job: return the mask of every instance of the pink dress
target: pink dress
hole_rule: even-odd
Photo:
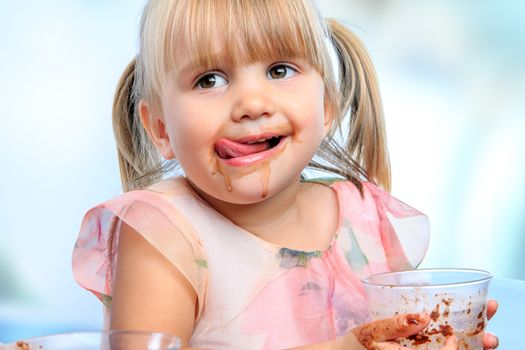
[[[190,345],[198,348],[221,349],[279,349],[326,341],[345,334],[352,328],[367,321],[368,315],[363,287],[360,279],[370,274],[415,268],[425,255],[429,240],[429,226],[426,216],[394,198],[370,183],[363,182],[364,198],[351,182],[336,180],[315,180],[330,187],[336,192],[339,205],[339,224],[330,247],[323,251],[299,251],[271,244],[242,229],[214,210],[193,191],[183,177],[163,181],[145,190],[128,192],[93,208],[85,215],[73,254],[73,272],[78,283],[95,294],[107,307],[111,308],[112,278],[116,263],[119,226],[122,221],[131,226],[182,272],[196,291],[199,308]]]

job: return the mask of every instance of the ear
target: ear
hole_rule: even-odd
[[[166,126],[160,114],[153,109],[147,102],[141,101],[139,104],[139,113],[142,124],[147,133],[148,136],[159,152],[165,159],[173,159],[175,155],[171,146],[169,136],[166,130]]]

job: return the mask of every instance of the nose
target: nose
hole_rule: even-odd
[[[238,87],[234,104],[232,110],[232,119],[238,122],[244,119],[256,119],[262,117],[269,117],[275,113],[275,108],[271,96],[270,87],[265,85],[263,82],[258,82],[252,81],[250,87],[245,84]]]

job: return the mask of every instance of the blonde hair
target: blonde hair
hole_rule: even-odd
[[[113,105],[113,127],[117,145],[122,184],[125,191],[146,187],[155,182],[176,165],[174,161],[164,161],[148,138],[141,124],[137,106],[142,99],[155,106],[160,107],[160,97],[165,86],[167,73],[176,68],[173,54],[182,47],[193,48],[186,53],[195,64],[208,68],[213,68],[217,59],[213,52],[213,43],[218,37],[224,41],[226,57],[233,62],[251,62],[278,57],[306,59],[323,78],[325,89],[325,100],[333,112],[332,128],[308,167],[341,176],[351,181],[362,191],[360,180],[367,180],[381,186],[386,190],[390,190],[390,171],[382,107],[374,70],[370,60],[361,42],[349,29],[332,19],[325,21],[309,0],[150,0],[146,5],[141,22],[139,51],[136,57],[125,70],[119,82]],[[339,63],[339,77],[335,77],[327,44],[333,43]],[[344,116],[349,113],[349,131],[342,134],[343,142],[339,141],[336,132],[343,124]]]

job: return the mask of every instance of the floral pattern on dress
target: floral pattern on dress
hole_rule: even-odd
[[[317,258],[321,256],[321,251],[314,251],[308,252],[290,249],[288,248],[281,248],[278,253],[278,257],[280,258],[279,266],[283,268],[287,268],[287,269],[299,266],[302,267],[307,267],[309,260],[313,258]]]
[[[349,265],[357,272],[362,272],[365,267],[369,265],[369,261],[368,259],[361,249],[358,241],[354,232],[351,227],[347,224],[344,225],[348,232],[347,233],[350,239],[350,245],[349,249],[346,254],[346,258]]]

